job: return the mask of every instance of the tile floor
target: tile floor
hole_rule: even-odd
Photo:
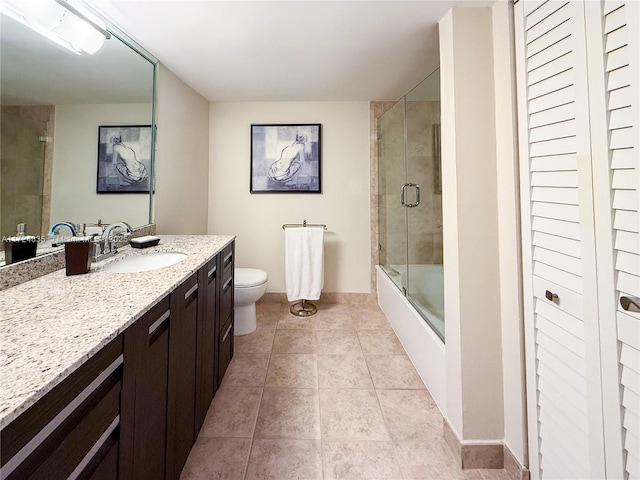
[[[181,476],[183,480],[218,479],[349,479],[508,480],[504,470],[460,470],[442,437],[443,418],[381,311],[375,305],[356,309],[343,304],[322,304],[317,314],[307,318],[293,317],[288,310],[288,304],[262,303],[258,305],[258,329],[252,334],[235,338],[234,358],[208,412],[207,418]]]

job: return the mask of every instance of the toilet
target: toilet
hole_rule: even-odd
[[[235,268],[234,273],[234,336],[245,335],[251,333],[256,330],[256,301],[260,299],[266,290],[268,278],[266,272],[260,269],[246,268]]]

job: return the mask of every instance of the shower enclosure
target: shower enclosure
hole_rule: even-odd
[[[439,70],[437,70],[385,112],[378,120],[378,193],[379,265],[425,321],[444,342],[445,329],[444,316],[442,206],[440,156],[440,95]]]

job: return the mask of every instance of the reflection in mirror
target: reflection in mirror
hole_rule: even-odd
[[[27,235],[45,236],[53,224],[63,221],[87,225],[125,221],[134,227],[150,223],[150,193],[97,193],[97,181],[100,126],[153,126],[155,64],[151,57],[144,56],[122,40],[123,36],[110,27],[112,35],[95,55],[78,55],[63,48],[9,17],[1,15],[0,33],[1,151],[0,210],[0,236],[7,237],[15,235],[18,223],[25,223]],[[135,158],[152,173],[153,140],[127,138],[138,150]],[[51,251],[51,242],[39,244],[39,253]],[[115,155],[103,156],[114,163],[123,160]],[[130,134],[141,129],[122,129]],[[109,182],[117,185],[119,179],[113,178]],[[115,173],[124,169],[111,168]],[[65,228],[61,233],[68,234]]]

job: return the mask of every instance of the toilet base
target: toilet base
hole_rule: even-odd
[[[234,336],[246,335],[255,331],[257,326],[256,315],[256,307],[255,303],[247,305],[234,307]]]

